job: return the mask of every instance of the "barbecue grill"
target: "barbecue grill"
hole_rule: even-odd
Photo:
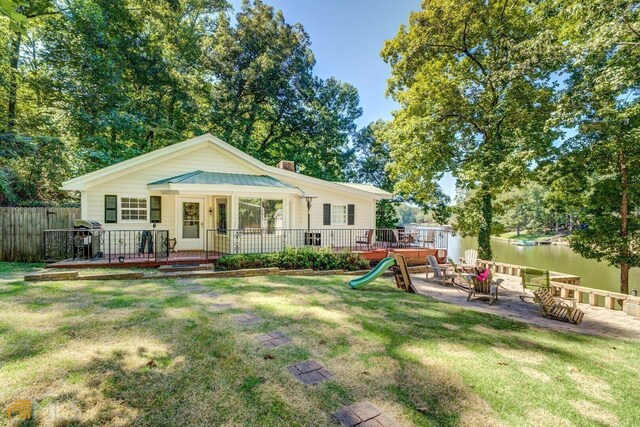
[[[76,219],[73,224],[74,234],[73,232],[74,254],[74,259],[92,259],[101,257],[100,247],[101,241],[101,234],[102,224],[99,222],[94,220]]]

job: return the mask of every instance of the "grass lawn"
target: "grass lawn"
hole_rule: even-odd
[[[30,399],[35,405],[33,425],[183,425],[282,426],[335,425],[330,414],[344,405],[369,400],[406,425],[556,426],[565,425],[640,425],[637,397],[640,393],[640,347],[639,343],[537,330],[512,321],[467,310],[397,290],[389,279],[382,279],[361,291],[349,290],[346,277],[259,277],[232,279],[25,283],[16,277],[23,272],[23,266],[3,264],[0,285],[0,424],[19,425],[19,420],[6,418],[6,407],[16,399]],[[336,375],[317,386],[305,386],[295,380],[284,367],[309,359],[316,359]],[[253,338],[259,333],[283,331],[292,341],[279,348],[264,348]],[[250,325],[237,325],[232,315],[251,311],[264,320]],[[236,308],[215,311],[213,303],[234,303]]]

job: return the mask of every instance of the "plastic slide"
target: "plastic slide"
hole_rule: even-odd
[[[365,286],[379,277],[389,268],[397,264],[393,257],[387,257],[380,261],[376,267],[364,276],[354,279],[349,282],[349,286],[354,289],[359,289]]]

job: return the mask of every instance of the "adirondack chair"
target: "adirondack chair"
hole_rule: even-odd
[[[521,274],[523,294],[527,288],[531,289],[546,288],[550,288],[550,278],[549,271],[545,270],[530,268],[522,268]]]
[[[459,261],[463,270],[467,270],[476,267],[478,258],[477,255],[477,251],[472,249],[471,249],[464,251],[464,256],[459,258]]]
[[[356,245],[356,249],[360,246],[365,246],[368,248],[366,249],[371,249],[373,240],[374,233],[374,229],[371,229],[366,231],[364,236],[357,236],[355,241]]]
[[[397,287],[411,293],[418,293],[414,287],[410,276],[408,270],[405,258],[402,254],[395,254],[394,256],[397,265],[392,268],[394,272],[394,278],[396,282]]]
[[[534,291],[534,302],[538,303],[540,306],[542,316],[548,318],[567,322],[578,325],[583,320],[584,312],[578,308],[575,300],[571,299],[554,298],[548,288],[540,287]]]
[[[464,289],[468,291],[467,301],[469,301],[473,298],[484,298],[489,297],[489,306],[498,299],[498,288],[504,279],[493,280],[493,275],[491,274],[483,281],[479,280],[476,274],[467,273],[456,265],[450,257],[449,261],[453,266],[458,278],[453,280],[458,280]]]
[[[442,285],[453,284],[453,280],[457,277],[457,274],[450,272],[452,267],[449,265],[442,265],[438,264],[437,260],[432,254],[426,257],[428,263],[427,268],[426,279],[429,280],[429,273],[431,270],[434,274],[434,279],[440,280]]]

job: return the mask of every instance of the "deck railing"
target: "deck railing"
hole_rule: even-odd
[[[43,257],[45,262],[49,263],[67,260],[106,260],[110,263],[118,263],[133,258],[142,261],[152,261],[159,262],[167,259],[169,255],[169,234],[168,230],[149,229],[145,230],[113,230],[91,229],[63,229],[59,230],[45,230],[43,234]]]
[[[326,247],[336,250],[367,251],[377,249],[404,248],[419,248],[446,249],[448,242],[448,231],[444,229],[405,230],[391,229],[349,229],[325,228],[319,229],[246,229],[206,230],[206,243],[207,257],[214,255],[233,254],[264,253],[277,252],[289,247]]]

